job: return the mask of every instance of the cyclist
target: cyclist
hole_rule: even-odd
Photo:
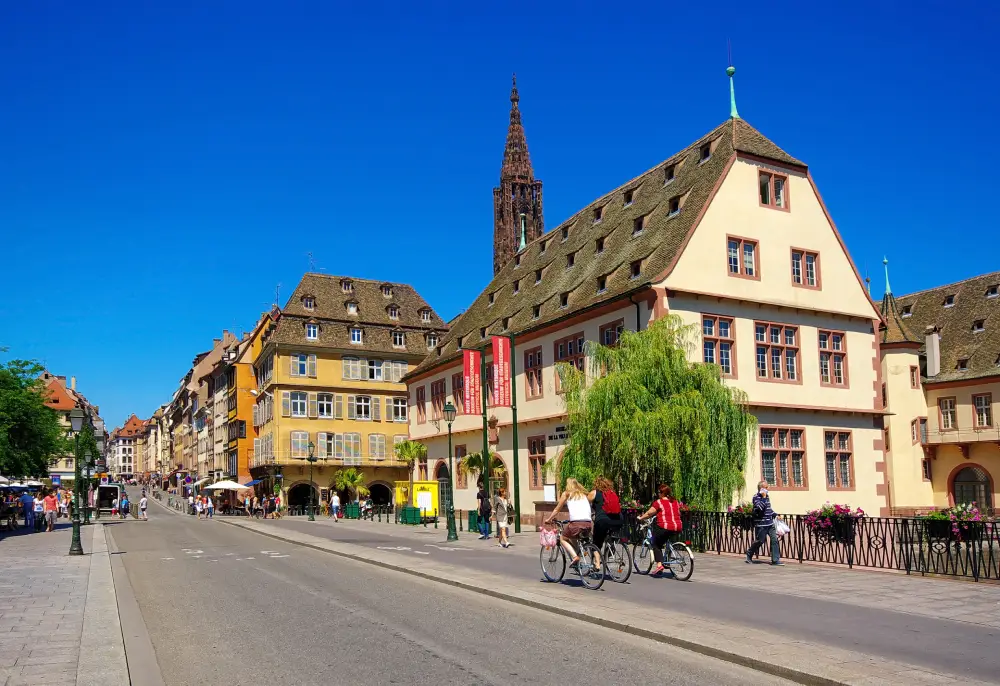
[[[569,478],[566,483],[566,487],[550,516],[545,521],[546,525],[551,523],[557,513],[559,513],[564,505],[568,508],[570,521],[562,531],[561,542],[564,548],[570,556],[573,565],[578,565],[580,558],[575,545],[581,534],[589,532],[592,528],[592,512],[587,490],[574,478]]]
[[[680,509],[681,503],[673,497],[671,487],[662,483],[658,488],[659,497],[646,512],[637,518],[641,521],[655,516],[656,520],[651,524],[653,536],[653,555],[657,565],[652,574],[658,574],[664,572],[663,555],[663,546],[667,543],[676,541],[682,528]]]
[[[594,514],[593,542],[598,551],[602,550],[603,544],[609,532],[618,529],[622,526],[620,501],[611,481],[603,476],[595,478],[594,489],[588,495],[588,500],[593,504]],[[595,562],[600,569],[600,551]]]

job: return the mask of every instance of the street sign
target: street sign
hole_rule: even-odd
[[[94,471],[99,473],[107,471],[107,465],[104,459],[95,460]]]
[[[61,484],[61,475],[51,475],[51,480],[52,486],[60,486]]]

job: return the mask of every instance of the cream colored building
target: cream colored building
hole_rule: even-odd
[[[878,336],[880,317],[804,162],[793,158],[736,115],[678,153],[591,203],[558,227],[525,245],[456,321],[434,351],[407,377],[410,405],[410,437],[427,444],[431,474],[447,474],[447,428],[441,410],[448,400],[462,410],[462,348],[485,347],[492,335],[513,336],[518,414],[518,466],[522,521],[531,522],[535,503],[544,498],[543,464],[558,457],[565,443],[566,409],[556,386],[556,362],[582,363],[581,341],[615,342],[619,330],[645,329],[651,321],[671,312],[700,332],[688,353],[692,362],[714,362],[722,367],[728,383],[745,390],[760,427],[747,469],[745,499],[761,477],[770,482],[776,509],[799,513],[830,501],[859,506],[873,515],[888,511]],[[489,407],[490,442],[502,460],[510,484],[514,457],[510,407]],[[483,423],[479,407],[458,416],[452,429],[455,457],[483,449]],[[456,507],[475,508],[475,483],[457,480]]]

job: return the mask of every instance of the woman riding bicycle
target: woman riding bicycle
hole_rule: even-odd
[[[580,557],[575,545],[581,534],[590,532],[592,528],[592,512],[587,490],[573,478],[569,478],[566,483],[566,487],[550,516],[544,522],[549,525],[565,504],[568,510],[570,521],[562,531],[561,542],[564,548],[569,555],[573,564],[579,563]]]
[[[588,500],[593,504],[594,514],[593,542],[599,552],[601,550],[608,533],[623,526],[620,516],[621,510],[618,496],[614,490],[612,482],[605,477],[601,476],[595,479],[594,488],[588,495]],[[599,568],[601,562],[599,553],[595,562]]]
[[[663,546],[667,543],[677,541],[682,527],[680,508],[681,503],[673,497],[671,488],[665,484],[661,484],[658,488],[660,497],[654,501],[648,511],[638,517],[640,521],[648,519],[655,515],[656,519],[651,525],[653,537],[653,555],[657,565],[652,574],[658,574],[664,572],[663,555]]]

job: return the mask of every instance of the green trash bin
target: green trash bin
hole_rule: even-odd
[[[360,513],[360,505],[357,503],[348,503],[344,508],[344,519],[359,519]]]
[[[404,506],[401,511],[401,523],[408,525],[418,525],[421,521],[421,514],[419,508],[412,506]]]

